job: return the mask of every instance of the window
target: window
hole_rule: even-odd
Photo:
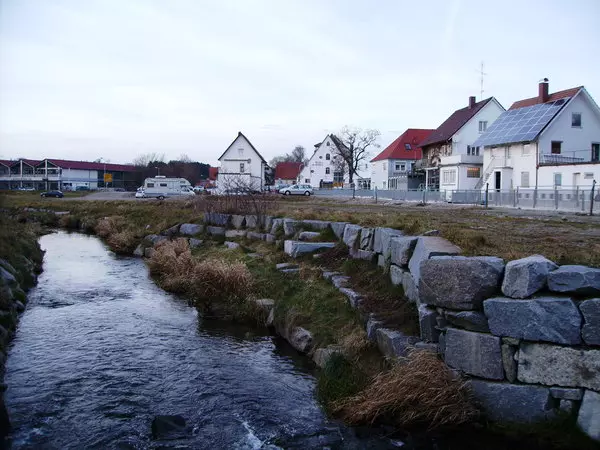
[[[521,187],[528,188],[530,187],[529,180],[529,172],[521,172]]]
[[[476,146],[469,146],[468,144],[467,149],[467,155],[479,156],[480,148],[479,146],[475,147]]]
[[[486,121],[479,121],[479,133],[482,133],[486,131],[487,130],[487,126],[488,122]]]
[[[594,177],[594,173],[592,172],[587,172],[585,173],[584,174],[584,179],[593,179]]]
[[[328,141],[326,144],[326,146],[330,146],[330,142]]]
[[[326,174],[330,174],[330,168],[328,167],[326,167],[325,172]]]
[[[244,149],[242,148],[238,148],[238,152],[239,156],[243,156],[244,152]]]
[[[480,174],[481,169],[478,167],[468,167],[467,170],[467,178],[479,178],[481,177]]]
[[[600,143],[592,143],[591,146],[591,153],[592,151],[591,157],[591,161],[597,162],[600,161]]]
[[[530,153],[530,144],[524,144],[522,150],[522,154],[523,156],[531,154]]]
[[[552,141],[551,144],[551,153],[554,154],[560,154],[561,152],[561,146],[562,142],[560,141]]]
[[[154,183],[147,183],[146,186],[148,188],[154,188]]]
[[[305,183],[310,183],[310,179],[305,179]]]
[[[454,170],[443,170],[442,173],[442,184],[455,184],[456,182],[456,171]]]
[[[331,158],[329,153],[328,153],[325,155],[326,159],[326,160],[330,160]]]
[[[581,113],[572,113],[572,127],[579,127],[579,129],[582,125],[582,120]]]
[[[554,186],[562,186],[562,173],[554,173]]]
[[[407,143],[405,143],[405,149],[407,150],[411,150],[411,144]]]
[[[162,187],[167,187],[167,183],[160,183],[159,186]]]
[[[240,163],[240,173],[245,173],[245,163]]]
[[[405,171],[406,169],[406,165],[404,163],[396,162],[395,165],[395,171]]]

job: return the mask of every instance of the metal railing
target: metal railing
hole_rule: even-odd
[[[600,163],[600,146],[584,150],[566,151],[560,151],[560,153],[541,153],[539,156],[539,165],[566,165],[573,164],[596,163]]]
[[[529,209],[533,209],[596,213],[600,212],[600,190],[595,187],[595,180],[591,186],[528,188],[519,188],[507,190],[442,190],[438,191],[424,190],[392,190],[370,189],[325,189],[315,190],[314,195],[322,197],[345,198],[367,198],[377,200],[385,200],[424,203],[446,203]]]

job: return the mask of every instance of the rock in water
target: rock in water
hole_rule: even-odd
[[[151,426],[153,439],[168,440],[184,438],[189,435],[189,431],[186,425],[185,419],[179,415],[159,415],[154,418]]]

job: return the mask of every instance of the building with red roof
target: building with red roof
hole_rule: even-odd
[[[448,200],[451,199],[452,191],[474,189],[481,176],[483,161],[483,149],[474,144],[480,135],[505,111],[504,107],[493,97],[476,102],[476,97],[470,96],[467,106],[456,110],[436,129],[432,132],[420,144],[423,154],[421,167],[425,172],[425,187],[429,190],[446,191]]]
[[[66,190],[109,188],[136,188],[135,174],[137,170],[134,165],[114,164],[99,162],[76,161],[57,159],[34,160],[21,158],[17,160],[0,160],[0,189],[12,189],[27,188],[39,190],[47,190],[51,189]]]
[[[434,130],[430,129],[419,129],[409,128],[374,158],[371,161],[372,166],[371,181],[371,186],[380,189],[410,189],[417,188],[421,182],[422,174],[415,173],[414,168],[416,162],[422,160],[422,151],[419,144],[429,136]]]
[[[302,162],[281,162],[276,165],[275,170],[275,184],[292,184],[296,183],[299,174],[303,166]]]

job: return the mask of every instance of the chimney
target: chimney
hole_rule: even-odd
[[[548,78],[544,78],[543,80],[539,82],[539,99],[540,103],[544,103],[548,101],[549,95],[549,87]]]
[[[476,101],[476,97],[474,96],[470,96],[469,99],[469,109],[472,109],[475,105]]]

